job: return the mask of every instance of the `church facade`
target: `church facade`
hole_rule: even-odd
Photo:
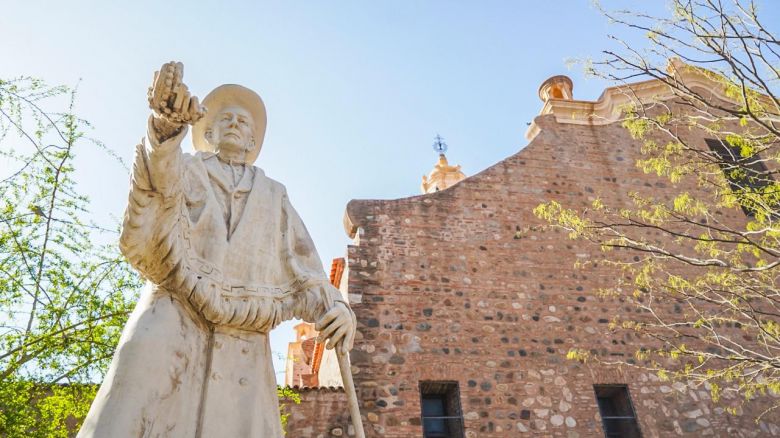
[[[737,437],[780,436],[780,421],[770,416],[754,421],[764,407],[728,398],[714,404],[707,388],[662,381],[653,373],[630,367],[609,367],[593,362],[580,363],[565,357],[571,348],[583,348],[602,358],[628,359],[647,341],[608,327],[614,315],[636,310],[623,299],[601,297],[597,290],[610,286],[616,271],[575,269],[576,262],[602,257],[598,247],[569,239],[565,232],[523,233],[528,228],[544,224],[531,210],[550,199],[572,208],[586,208],[598,197],[613,205],[627,204],[629,191],[649,192],[671,198],[675,193],[665,180],[644,173],[635,166],[641,144],[617,121],[624,95],[618,88],[606,89],[597,102],[573,101],[571,80],[558,75],[545,82],[539,92],[545,106],[528,130],[528,146],[478,174],[432,188],[434,174],[424,180],[423,195],[393,200],[353,200],[346,207],[345,228],[354,241],[348,248],[341,288],[347,293],[358,320],[358,332],[351,360],[367,436],[396,438],[544,436],[569,437],[636,436],[651,437],[696,436]],[[343,391],[307,388],[300,405],[287,407],[291,413],[288,436],[350,436]],[[634,85],[644,93],[663,93],[662,85],[650,81]],[[723,211],[724,220],[742,221],[741,210]],[[325,409],[321,400],[329,400],[335,408]],[[725,412],[732,405],[737,414]]]

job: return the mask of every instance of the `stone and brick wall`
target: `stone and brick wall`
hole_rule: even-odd
[[[347,208],[347,226],[357,234],[357,243],[348,249],[349,292],[358,320],[359,335],[351,357],[369,437],[421,437],[419,381],[432,380],[458,381],[467,437],[534,436],[589,437],[603,436],[593,384],[627,384],[644,437],[691,436],[780,436],[779,420],[767,417],[757,424],[754,419],[763,407],[749,404],[751,411],[728,415],[724,407],[740,404],[735,398],[712,404],[708,389],[662,382],[652,373],[567,360],[566,355],[571,347],[585,348],[603,358],[630,358],[639,345],[651,345],[627,333],[609,331],[608,324],[616,314],[637,310],[621,299],[603,298],[596,291],[611,285],[617,272],[606,268],[590,270],[574,269],[576,261],[602,257],[599,248],[568,239],[564,232],[545,231],[521,237],[516,232],[541,223],[531,212],[539,203],[554,199],[571,208],[587,208],[597,196],[612,205],[627,204],[629,191],[647,192],[666,199],[674,195],[665,182],[635,168],[640,146],[619,123],[602,126],[557,123],[553,114],[536,118],[541,133],[522,151],[446,190],[432,194],[396,200],[353,200]],[[741,210],[723,211],[723,221],[744,221]]]
[[[321,438],[342,436],[347,437],[349,433],[354,431],[349,429],[349,418],[346,398],[343,388],[325,387],[318,388],[294,388],[301,398],[301,404],[295,404],[291,402],[282,404],[284,411],[290,414],[285,432],[287,437],[294,438]]]

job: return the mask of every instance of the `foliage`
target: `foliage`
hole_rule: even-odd
[[[709,387],[714,400],[724,397],[748,400],[771,392],[780,393],[780,291],[777,284],[780,261],[780,184],[777,177],[780,161],[780,103],[777,92],[780,81],[780,41],[763,25],[755,3],[735,0],[727,4],[714,0],[671,0],[671,17],[658,17],[630,11],[603,12],[613,23],[648,36],[649,48],[640,50],[613,36],[619,48],[605,51],[605,59],[586,65],[591,74],[616,82],[632,104],[625,106],[623,125],[642,146],[637,166],[646,173],[665,178],[676,193],[671,200],[647,190],[630,193],[628,205],[611,205],[599,198],[585,211],[572,209],[553,201],[538,206],[534,213],[554,226],[565,229],[573,239],[581,239],[602,247],[607,264],[621,269],[623,273],[605,293],[634,303],[639,311],[615,317],[612,329],[634,331],[650,342],[636,353],[636,358],[622,361],[594,357],[583,348],[570,351],[569,358],[653,369],[660,378],[677,380]],[[642,98],[628,82],[638,78],[653,79],[667,85],[673,99]],[[771,410],[778,407],[777,399],[768,398]],[[700,138],[713,139],[707,146]]]
[[[285,434],[290,413],[286,412],[286,406],[291,403],[300,404],[301,400],[300,394],[290,387],[284,386],[277,386],[277,393],[280,403],[280,417],[283,430]]]
[[[87,412],[96,388],[85,383],[100,381],[111,358],[121,330],[134,303],[140,280],[119,253],[115,245],[101,245],[95,242],[105,233],[113,243],[116,232],[102,229],[87,221],[89,200],[79,193],[74,177],[74,158],[79,148],[103,146],[84,135],[88,124],[73,114],[74,92],[64,87],[49,87],[37,79],[20,78],[0,83],[0,142],[3,165],[0,183],[0,436],[66,436],[64,424],[76,428]],[[62,105],[67,109],[63,112],[49,111],[47,107]]]
[[[30,380],[14,380],[6,379],[0,387],[0,406],[3,414],[0,418],[0,430],[3,436],[12,437],[31,437],[64,438],[72,435],[86,414],[98,388],[95,384],[57,385],[46,385]]]

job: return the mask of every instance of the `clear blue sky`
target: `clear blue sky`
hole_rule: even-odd
[[[310,231],[324,263],[345,255],[348,239],[341,226],[345,205],[352,198],[397,198],[418,194],[421,176],[429,171],[437,158],[430,145],[437,132],[449,143],[449,162],[462,165],[466,175],[474,174],[525,147],[524,131],[542,106],[536,94],[541,82],[554,74],[567,74],[573,79],[575,99],[594,100],[608,84],[584,77],[580,67],[566,68],[566,59],[594,57],[608,44],[606,34],[617,31],[586,0],[572,1],[301,1],[126,1],[27,1],[4,2],[0,16],[0,77],[6,79],[19,75],[37,76],[52,84],[80,85],[76,111],[95,125],[92,134],[129,162],[134,145],[144,136],[147,114],[146,90],[156,68],[170,59],[185,63],[185,81],[193,93],[201,97],[221,83],[239,83],[255,90],[264,98],[268,112],[268,132],[257,165],[286,185],[292,201]],[[123,215],[129,174],[101,151],[82,150],[79,157],[79,184],[91,198],[98,222],[111,225]],[[284,353],[292,332],[288,323],[274,335],[274,350]],[[664,10],[664,1],[613,2],[625,8]],[[640,47],[646,44],[639,35],[628,39]],[[277,360],[277,373],[284,370]]]

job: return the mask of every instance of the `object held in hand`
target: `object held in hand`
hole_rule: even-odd
[[[194,124],[204,116],[206,108],[200,105],[197,97],[191,95],[186,85],[182,82],[183,74],[183,63],[173,61],[163,65],[159,71],[155,72],[152,84],[149,88],[147,94],[149,105],[157,117],[164,119],[169,122],[180,125],[187,124]]]

